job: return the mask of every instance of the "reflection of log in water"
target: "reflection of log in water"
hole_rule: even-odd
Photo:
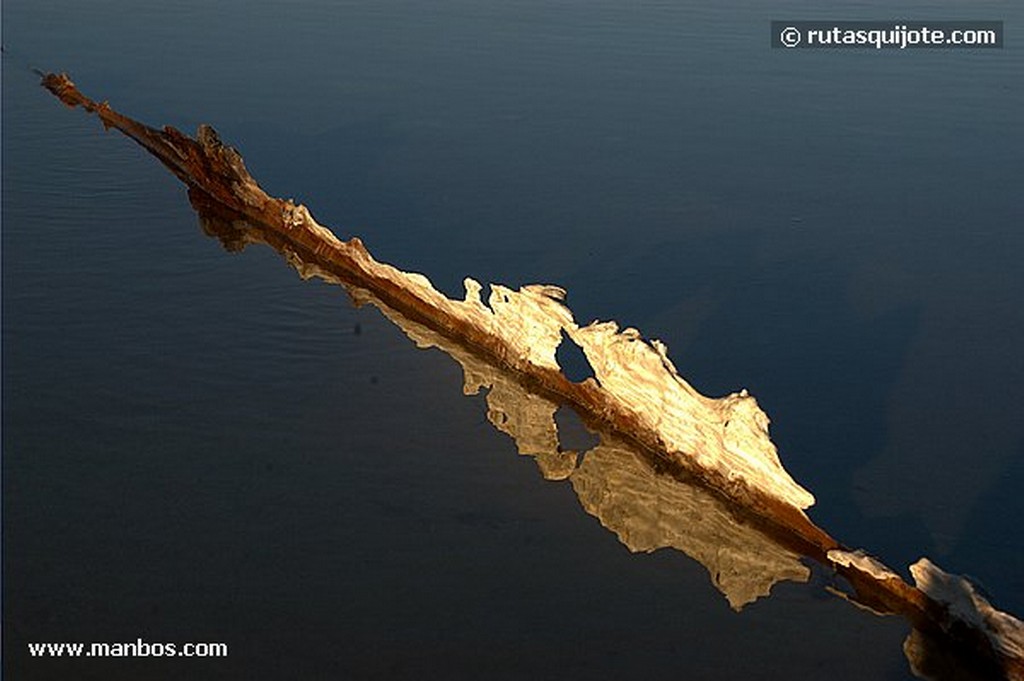
[[[878,614],[900,613],[917,624],[904,644],[905,654],[919,677],[939,680],[1002,678],[1020,678],[1011,662],[1004,672],[988,640],[976,636],[985,627],[978,622],[974,632],[957,627],[952,638],[933,622],[916,619],[907,611],[889,607],[892,598],[874,580],[862,577],[855,565],[863,565],[886,580],[887,568],[860,553],[831,553],[832,559],[804,540],[697,482],[685,470],[648,451],[632,445],[591,421],[602,441],[585,453],[562,449],[555,419],[560,400],[557,395],[542,396],[518,375],[501,369],[468,348],[398,313],[368,291],[330,273],[327,263],[306,260],[283,239],[212,202],[202,193],[191,189],[189,195],[205,233],[219,239],[228,252],[240,251],[253,242],[271,245],[306,279],[317,277],[343,286],[357,305],[373,304],[420,348],[438,348],[456,360],[464,371],[464,394],[475,395],[485,388],[489,421],[499,430],[512,437],[520,454],[533,456],[545,480],[569,480],[584,509],[596,518],[633,552],[649,552],[662,548],[676,548],[705,566],[713,582],[736,610],[765,595],[780,581],[806,582],[812,572],[803,559],[809,558],[851,581],[832,578],[826,589]],[[1008,630],[1007,643],[1020,635]],[[968,589],[966,582],[956,581],[957,586]]]
[[[452,300],[437,292],[426,278],[375,261],[358,239],[342,241],[314,221],[305,208],[268,196],[249,175],[237,151],[222,144],[210,127],[201,126],[196,141],[171,128],[154,130],[82,95],[66,76],[45,76],[44,85],[71,107],[82,106],[142,145],[185,182],[206,228],[235,250],[252,241],[268,243],[286,256],[303,276],[316,276],[345,285],[356,301],[375,304],[421,346],[437,346],[457,359],[465,368],[467,393],[487,386],[491,422],[515,438],[521,452],[535,456],[546,478],[569,478],[583,505],[634,551],[674,546],[702,562],[735,608],[756,598],[781,579],[805,580],[809,574],[800,557],[808,558],[843,576],[853,588],[847,597],[874,610],[903,615],[917,630],[905,647],[915,670],[931,675],[933,643],[987,676],[1024,679],[1024,625],[992,608],[965,580],[948,576],[925,559],[911,567],[917,588],[863,553],[847,551],[802,513],[814,500],[783,468],[767,433],[767,418],[745,391],[716,400],[701,396],[678,375],[662,343],[643,341],[635,330],[620,331],[612,322],[577,326],[557,286],[527,286],[516,291],[495,285],[485,306],[479,283],[467,278],[465,301]],[[553,415],[559,404],[569,404],[593,430],[602,433],[602,443],[582,457],[560,450]],[[559,369],[554,353],[564,334],[581,347],[597,378],[574,384]]]

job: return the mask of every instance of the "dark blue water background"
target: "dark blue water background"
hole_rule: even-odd
[[[359,234],[378,258],[428,274],[439,288],[458,295],[464,275],[511,285],[545,281],[565,286],[578,320],[615,319],[665,341],[681,373],[706,395],[748,388],[773,419],[772,433],[787,469],[819,498],[811,518],[845,542],[865,547],[899,570],[922,555],[982,580],[1000,606],[1024,614],[1024,391],[1024,203],[1024,59],[1014,31],[1024,14],[1007,3],[836,3],[810,14],[799,3],[591,2],[36,2],[8,0],[3,12],[3,85],[3,351],[4,659],[11,678],[479,679],[668,678],[908,678],[901,621],[874,617],[801,585],[779,585],[771,597],[734,614],[698,564],[673,551],[634,557],[580,507],[569,485],[543,482],[534,464],[486,422],[483,399],[462,397],[459,366],[439,352],[421,352],[374,310],[353,310],[338,287],[303,282],[268,248],[230,256],[201,232],[181,185],[140,149],[52,99],[22,64],[70,72],[83,91],[153,125],[213,123],[270,193],[299,200],[342,237]],[[1006,20],[1009,47],[994,51],[788,52],[769,49],[768,21],[783,18],[893,18]],[[232,647],[228,660],[39,661],[24,655],[25,641],[134,641],[225,641]]]

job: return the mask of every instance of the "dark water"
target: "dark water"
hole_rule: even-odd
[[[38,86],[23,64],[68,71],[85,92],[151,124],[213,123],[270,193],[303,201],[341,236],[359,234],[379,258],[423,272],[451,295],[465,276],[514,285],[538,281],[562,284],[579,321],[602,317],[639,328],[666,342],[681,373],[712,396],[748,387],[771,417],[783,463],[818,498],[811,517],[847,544],[865,547],[898,569],[926,554],[948,570],[971,573],[1004,609],[1024,614],[1024,60],[1011,28],[1023,17],[1018,8],[999,3],[842,3],[812,17],[794,3],[414,2],[197,3],[5,2],[3,10],[3,472],[4,670],[10,678],[909,678],[901,648],[907,626],[895,619],[877,619],[806,585],[778,584],[770,597],[735,613],[711,584],[703,567],[677,552],[633,555],[581,507],[570,485],[542,481],[533,463],[487,423],[483,398],[463,397],[461,369],[448,356],[420,351],[373,309],[353,310],[340,288],[302,281],[268,248],[229,256],[200,230],[181,186],[138,147],[67,110]],[[787,53],[767,48],[769,19],[1003,18],[1010,38],[1007,49],[983,52]],[[30,660],[24,644],[30,641],[226,641],[231,655],[225,660]]]

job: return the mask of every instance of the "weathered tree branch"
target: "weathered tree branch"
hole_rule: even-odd
[[[189,186],[189,196],[207,225],[226,242],[264,241],[283,253],[300,271],[345,285],[356,298],[369,302],[513,377],[515,382],[546,399],[571,406],[593,428],[625,444],[676,477],[703,485],[737,515],[780,545],[844,575],[856,591],[852,599],[877,611],[902,615],[925,637],[938,640],[1005,678],[1024,679],[1024,629],[1018,621],[993,609],[962,580],[950,577],[924,559],[912,567],[917,588],[865,554],[848,550],[808,519],[804,512],[815,500],[786,473],[767,434],[768,418],[745,391],[714,400],[701,395],[680,377],[661,343],[644,341],[634,329],[621,330],[612,322],[578,326],[563,303],[565,292],[554,286],[525,286],[516,291],[493,284],[487,305],[480,298],[481,284],[467,278],[465,300],[452,300],[435,290],[425,276],[402,271],[375,260],[357,237],[344,242],[316,222],[305,207],[267,195],[249,174],[239,153],[221,142],[212,127],[200,126],[195,140],[173,128],[153,129],[83,95],[66,75],[47,74],[42,84],[70,107],[81,106],[144,147]],[[564,333],[582,348],[597,377],[576,384],[565,377],[554,358]],[[963,599],[973,600],[973,610],[964,612]]]

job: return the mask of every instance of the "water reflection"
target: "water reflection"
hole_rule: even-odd
[[[472,350],[397,312],[371,293],[302,257],[282,234],[254,225],[193,188],[188,193],[205,233],[218,239],[226,250],[237,253],[253,242],[269,245],[283,255],[304,279],[315,277],[343,286],[356,305],[374,305],[421,349],[436,348],[453,358],[464,370],[463,394],[475,395],[486,389],[487,421],[514,440],[519,454],[533,457],[544,480],[570,483],[583,509],[595,518],[632,552],[651,552],[664,548],[676,549],[706,567],[713,583],[736,611],[770,593],[773,586],[783,581],[810,583],[813,569],[816,585],[877,615],[901,614],[913,624],[925,624],[929,630],[912,629],[903,647],[911,669],[920,678],[940,680],[998,678],[1017,678],[1014,671],[1000,667],[991,655],[953,652],[949,639],[936,635],[927,619],[890,601],[886,576],[863,579],[871,570],[848,570],[850,564],[823,554],[821,547],[760,518],[753,511],[693,479],[687,471],[588,422],[599,438],[598,444],[582,453],[562,446],[555,416],[562,405],[523,376],[500,368]],[[987,650],[990,643],[966,635],[967,650]]]
[[[801,556],[752,526],[739,521],[737,511],[713,493],[658,466],[648,455],[609,434],[601,433],[599,444],[583,454],[562,448],[554,415],[560,405],[528,390],[512,376],[426,328],[408,320],[364,292],[353,291],[355,299],[374,304],[421,348],[437,347],[461,364],[465,376],[464,393],[468,395],[487,389],[488,421],[513,438],[520,454],[533,456],[545,480],[569,480],[583,508],[596,518],[632,552],[651,552],[660,548],[675,548],[706,566],[713,582],[736,610],[768,593],[773,585],[784,580],[807,582],[811,570],[801,562]]]
[[[649,552],[662,548],[675,548],[706,566],[714,584],[737,610],[760,597],[768,595],[772,586],[781,581],[807,582],[810,569],[800,561],[800,556],[752,527],[739,523],[724,503],[699,487],[656,472],[634,451],[620,443],[604,442],[585,456],[583,463],[572,475],[571,482],[585,510],[596,517],[633,552]]]
[[[758,529],[743,509],[652,460],[650,456],[608,433],[601,433],[598,445],[583,453],[562,448],[555,415],[561,405],[530,390],[514,376],[432,330],[399,314],[366,290],[354,287],[299,257],[272,233],[231,218],[206,200],[200,192],[191,193],[205,232],[219,239],[226,249],[234,253],[250,243],[266,243],[278,249],[305,279],[316,275],[342,284],[357,304],[373,304],[420,348],[438,348],[456,360],[464,370],[464,394],[473,396],[486,388],[487,418],[495,428],[512,437],[520,454],[534,457],[543,478],[552,481],[568,480],[586,512],[594,516],[632,552],[651,552],[664,547],[678,550],[705,565],[715,585],[736,610],[768,594],[772,586],[781,581],[807,582],[811,571],[801,560],[801,554]]]

